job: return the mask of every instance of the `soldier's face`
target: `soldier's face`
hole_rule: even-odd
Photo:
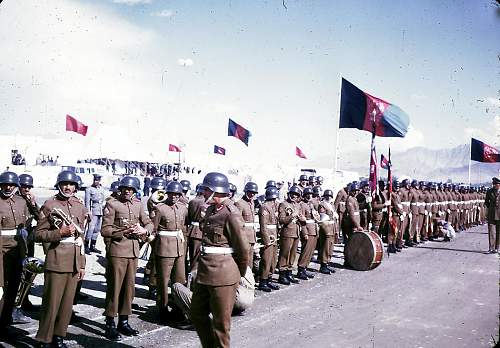
[[[303,197],[305,201],[308,201],[312,198],[312,194],[307,193],[309,194],[304,194],[304,195]]]
[[[21,185],[19,190],[22,195],[26,195],[30,194],[31,186]]]
[[[75,193],[76,189],[76,185],[74,183],[70,182],[61,182],[59,185],[61,191],[64,195],[69,196]]]
[[[181,195],[180,193],[174,193],[168,192],[167,195],[167,199],[170,203],[174,204],[178,202]]]
[[[121,195],[124,199],[129,200],[131,199],[135,192],[134,189],[127,187],[122,187],[120,190]]]
[[[291,201],[296,202],[300,200],[300,195],[299,195],[296,193],[290,193],[289,196]]]
[[[12,195],[14,193],[17,186],[12,184],[1,184],[0,187],[0,189],[3,195],[8,197]]]
[[[256,194],[257,193],[248,191],[244,194],[248,197],[247,198],[251,200],[252,198],[253,200],[253,196],[254,198]]]

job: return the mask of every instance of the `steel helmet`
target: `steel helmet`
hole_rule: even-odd
[[[169,193],[177,193],[182,194],[183,192],[184,187],[183,186],[180,182],[172,181],[168,183],[165,189],[166,192]]]
[[[272,187],[268,187],[265,192],[265,199],[268,200],[275,199],[279,196],[277,188],[270,186]]]
[[[333,195],[333,191],[329,189],[326,189],[323,193],[323,197],[327,197],[328,196],[333,198],[334,197]]]
[[[324,178],[321,176],[317,176],[316,179],[317,184],[321,185],[324,181]]]
[[[299,176],[299,181],[308,181],[308,176],[304,174],[303,174]]]
[[[258,193],[258,187],[256,183],[252,182],[247,182],[244,187],[244,190],[243,190],[245,193],[248,192]]]
[[[215,172],[211,172],[206,174],[203,180],[202,186],[208,189],[213,192],[226,194],[230,193],[228,180],[227,176],[221,173]]]
[[[314,195],[318,195],[319,196],[321,192],[320,191],[320,187],[318,186],[316,186],[312,188],[313,193]]]
[[[355,182],[352,182],[348,187],[349,192],[352,192],[360,189],[359,184],[356,180]]]
[[[56,186],[58,186],[62,182],[69,182],[74,183],[78,188],[80,181],[78,175],[72,171],[67,170],[63,170],[65,171],[60,172],[57,177]]]
[[[153,189],[159,190],[163,190],[165,188],[166,184],[165,179],[162,177],[153,177],[151,181],[150,187]]]
[[[265,189],[270,188],[268,187],[273,187],[277,188],[277,186],[276,181],[272,180],[268,180],[266,184]]]
[[[306,187],[305,189],[304,187],[303,194],[301,195],[305,196],[307,194],[313,194],[313,189],[310,187]]]
[[[183,189],[183,191],[189,191],[191,188],[190,184],[191,185],[189,180],[181,180],[180,183],[182,185]]]
[[[19,179],[16,173],[8,171],[7,171],[0,174],[0,184],[11,184],[16,186],[19,187]]]
[[[140,189],[138,183],[139,185],[137,178],[130,176],[124,176],[120,181],[119,185],[119,189],[123,187],[130,188],[131,188],[136,192],[138,192]]]
[[[33,187],[33,178],[31,175],[27,174],[23,174],[19,175],[19,184],[25,186]]]
[[[293,193],[298,195],[300,196],[302,195],[302,191],[298,186],[294,185],[289,188],[288,193],[289,194]]]
[[[112,182],[112,183],[110,187],[110,191],[114,193],[118,192],[118,186],[119,188],[120,181],[116,181]]]

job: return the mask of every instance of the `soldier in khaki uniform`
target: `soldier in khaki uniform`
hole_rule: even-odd
[[[178,182],[172,181],[167,184],[166,189],[167,199],[155,207],[153,222],[154,227],[153,232],[155,239],[155,250],[157,270],[158,294],[157,303],[160,319],[167,321],[171,319],[167,308],[168,302],[168,281],[170,280],[172,284],[177,283],[186,284],[185,271],[185,242],[183,230],[186,226],[187,214],[187,207],[178,201],[182,195],[182,185]]]
[[[489,234],[489,253],[497,253],[499,248],[500,242],[500,180],[495,177],[492,180],[492,188],[488,189],[486,193],[485,200],[485,205],[487,209],[488,232]]]
[[[194,271],[196,267],[202,240],[202,231],[200,225],[206,210],[207,206],[205,203],[205,199],[203,195],[203,189],[199,183],[196,189],[197,195],[194,199],[189,202],[188,207],[188,246],[190,265],[190,271]]]
[[[349,194],[346,201],[346,209],[343,221],[344,226],[343,231],[345,232],[344,239],[344,245],[347,245],[349,242],[349,237],[356,231],[363,231],[363,228],[360,223],[360,214],[358,202],[356,198],[359,192],[359,185],[357,182],[353,182],[348,186]]]
[[[340,230],[343,236],[342,225],[343,227],[342,221],[346,208],[346,200],[348,196],[348,192],[347,187],[342,187],[337,193],[334,203],[334,207],[339,217],[339,222]]]
[[[405,245],[412,248],[415,244],[414,239],[419,232],[420,225],[419,224],[419,199],[420,195],[418,191],[418,181],[414,179],[411,183],[411,187],[408,194],[408,199],[410,203],[410,211],[409,215],[410,219],[409,233],[409,237],[406,241]]]
[[[290,186],[288,193],[288,199],[278,205],[278,219],[281,226],[279,240],[279,254],[278,258],[279,272],[279,283],[286,285],[293,283],[299,283],[299,280],[295,279],[292,273],[293,266],[296,256],[299,239],[300,223],[305,223],[305,218],[301,212],[300,202],[302,191],[298,186]]]
[[[400,188],[400,183],[394,180],[393,185],[393,189],[390,200],[391,204],[392,217],[396,222],[397,230],[397,234],[395,234],[393,229],[389,227],[388,236],[388,252],[394,253],[402,251],[401,244],[402,246],[403,231],[401,227],[403,223],[404,217],[404,207],[401,201]]]
[[[244,188],[244,194],[242,198],[234,204],[241,212],[244,222],[244,226],[243,230],[249,243],[249,254],[248,258],[249,262],[249,265],[252,269],[253,263],[254,250],[253,247],[256,242],[255,221],[255,213],[254,198],[258,193],[258,185],[252,182],[247,182]]]
[[[297,278],[304,280],[315,277],[312,273],[307,271],[307,268],[310,262],[317,244],[318,236],[318,228],[317,223],[319,220],[319,214],[314,207],[312,200],[313,188],[308,187],[303,190],[302,199],[300,203],[301,211],[301,215],[305,217],[305,222],[302,223],[300,236],[301,244],[301,251],[298,262],[298,267]]]
[[[20,196],[15,194],[19,186],[19,180],[17,175],[13,172],[5,172],[0,175],[0,238],[2,243],[1,256],[3,264],[2,270],[3,276],[4,295],[0,300],[0,336],[9,336],[11,333],[8,327],[12,324],[14,307],[15,301],[21,278],[22,268],[22,261],[25,256],[27,249],[26,241],[27,233],[24,228],[29,214],[28,208],[25,200]],[[25,318],[21,318],[23,322],[27,322]]]
[[[273,290],[278,290],[280,287],[272,283],[272,276],[274,272],[277,261],[277,240],[278,217],[276,200],[279,195],[279,193],[276,187],[270,186],[265,190],[265,202],[260,206],[259,213],[260,233],[264,244],[260,251],[261,259],[259,267],[259,276],[260,276],[258,289],[262,291],[269,292]]]
[[[104,210],[103,226],[101,231],[102,237],[111,238],[107,254],[108,263],[106,273],[107,287],[105,305],[106,327],[105,336],[111,340],[117,340],[121,338],[119,333],[129,336],[137,335],[138,331],[131,328],[128,322],[128,317],[131,313],[132,302],[135,295],[135,279],[139,254],[139,240],[144,240],[152,233],[153,225],[149,217],[145,212],[140,200],[136,198],[135,193],[139,191],[139,181],[132,177],[126,176],[121,179],[119,188],[120,192],[118,199],[112,199],[108,201]],[[119,314],[118,327],[115,326],[114,317]]]
[[[372,197],[370,191],[369,183],[366,179],[359,184],[361,191],[357,194],[356,198],[358,202],[359,207],[360,223],[361,227],[365,230],[371,229],[372,209]]]
[[[323,192],[323,199],[319,202],[318,211],[320,215],[319,232],[319,242],[320,246],[319,253],[319,257],[320,267],[319,272],[323,274],[328,274],[335,273],[334,267],[329,267],[328,263],[329,263],[333,252],[333,248],[338,230],[339,226],[338,223],[338,215],[335,211],[332,203],[333,197],[333,191],[328,189]]]
[[[190,311],[192,322],[197,332],[203,347],[230,347],[230,339],[231,315],[235,301],[237,287],[241,277],[245,275],[248,263],[248,242],[242,230],[243,223],[240,212],[228,198],[230,192],[228,179],[224,174],[213,172],[205,176],[202,185],[204,189],[204,195],[209,206],[206,211],[203,226],[203,238],[200,256],[198,260],[197,272]],[[209,317],[212,312],[212,321]]]
[[[78,188],[78,179],[76,174],[70,171],[62,171],[57,178],[57,186],[59,193],[45,202],[41,209],[40,220],[35,231],[36,242],[47,243],[44,280],[44,289],[42,301],[41,314],[36,340],[40,342],[40,347],[67,347],[63,342],[71,316],[74,298],[78,282],[83,279],[85,272],[85,255],[83,242],[84,234],[84,225],[87,218],[88,212],[82,202],[74,196]]]
[[[388,193],[385,189],[385,183],[382,179],[378,182],[379,188],[378,194],[376,193],[371,205],[372,206],[371,213],[371,218],[370,220],[372,224],[372,230],[381,236],[382,236],[382,231],[379,231],[379,228],[385,215],[387,215],[387,207],[390,206],[390,200],[388,196],[387,198]]]

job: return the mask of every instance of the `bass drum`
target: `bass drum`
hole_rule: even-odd
[[[383,249],[383,244],[381,238],[374,231],[364,231],[362,232],[356,232],[352,234],[344,251],[344,257],[348,264],[355,270],[363,271],[372,270],[381,264],[384,252]]]

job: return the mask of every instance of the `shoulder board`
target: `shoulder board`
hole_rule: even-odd
[[[227,208],[231,213],[235,213],[240,214],[240,212],[238,208],[233,204],[229,204],[225,206],[227,207]]]

